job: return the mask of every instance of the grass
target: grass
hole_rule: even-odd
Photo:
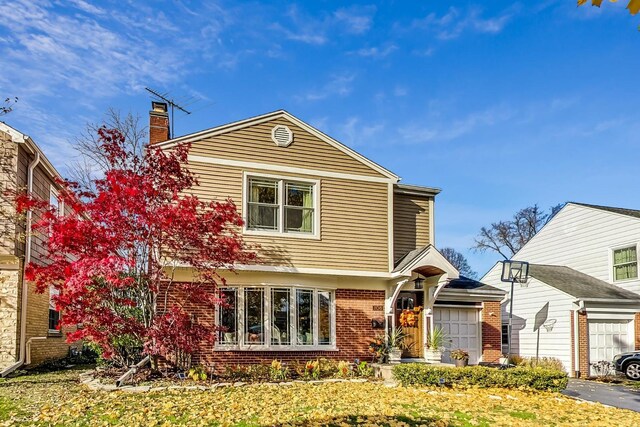
[[[319,425],[338,426],[372,425],[387,426],[550,426],[573,425],[640,426],[640,414],[599,405],[578,402],[555,393],[494,389],[389,388],[379,383],[350,383],[300,384],[278,387],[260,385],[202,391],[167,391],[137,394],[121,392],[92,392],[78,382],[79,369],[28,375],[0,381],[0,425],[53,425],[104,426],[117,425],[137,426],[182,425],[256,426],[282,425],[297,426]]]

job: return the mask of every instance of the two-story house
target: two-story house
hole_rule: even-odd
[[[593,373],[591,364],[604,360],[611,362],[615,354],[640,348],[640,279],[638,275],[638,254],[640,250],[640,210],[635,210],[568,202],[512,259],[530,262],[528,284],[514,287],[513,311],[512,353],[527,357],[558,357],[572,376],[588,376]],[[509,291],[510,284],[501,282],[501,263],[497,263],[481,280],[490,285]],[[507,321],[508,299],[503,305],[502,320]],[[505,323],[504,343],[507,338],[507,328]]]
[[[434,205],[439,189],[401,184],[398,176],[288,113],[282,110],[171,139],[166,104],[154,102],[150,116],[150,144],[167,149],[181,143],[190,142],[189,167],[198,177],[199,185],[192,190],[205,200],[233,199],[244,219],[243,235],[248,242],[258,246],[259,262],[254,265],[240,265],[236,273],[222,272],[227,284],[222,290],[228,304],[211,313],[191,307],[199,322],[216,324],[224,328],[215,344],[197,356],[198,363],[213,364],[255,363],[274,359],[305,360],[320,357],[348,360],[372,360],[367,346],[375,337],[397,327],[402,310],[414,309],[420,312],[419,321],[405,328],[414,344],[404,357],[422,359],[428,330],[438,324],[448,332],[452,347],[468,349],[472,363],[495,362],[500,356],[500,304],[505,292],[461,277],[458,272],[434,247]],[[188,265],[183,267],[180,280],[188,281],[192,273]]]
[[[61,215],[65,209],[58,201],[58,186],[56,181],[60,176],[39,147],[30,137],[0,121],[0,180],[2,197],[0,207],[0,376],[4,376],[23,365],[35,365],[49,359],[61,358],[68,355],[70,346],[66,343],[65,332],[58,328],[60,314],[51,300],[51,292],[35,293],[35,286],[23,279],[24,266],[30,262],[47,263],[47,252],[45,242],[46,237],[28,232],[31,223],[38,218],[29,211],[23,219],[16,215],[12,199],[7,192],[25,191],[58,207]]]

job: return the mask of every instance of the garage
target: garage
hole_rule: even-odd
[[[480,351],[481,337],[480,310],[475,307],[440,307],[436,306],[433,313],[434,319],[434,325],[443,329],[447,335],[449,342],[447,345],[447,351],[444,352],[442,360],[445,363],[453,363],[449,356],[449,351],[460,348],[469,352],[469,364],[476,364],[480,361],[481,349]]]
[[[589,342],[589,362],[593,363],[604,360],[611,362],[615,355],[627,351],[632,351],[634,346],[633,327],[633,322],[630,320],[598,320],[588,320]],[[596,374],[592,371],[592,375]]]

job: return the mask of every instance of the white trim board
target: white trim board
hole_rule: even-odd
[[[327,135],[306,123],[284,110],[280,110],[273,112],[243,120],[212,128],[199,132],[155,144],[155,146],[166,148],[174,146],[180,143],[192,142],[207,137],[218,135],[224,133],[242,129],[249,126],[258,124],[283,117],[332,146],[381,174],[394,182],[398,182],[400,177]]]

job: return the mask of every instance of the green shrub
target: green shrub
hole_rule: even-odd
[[[520,366],[532,368],[541,368],[550,370],[554,370],[564,372],[564,366],[561,360],[557,358],[551,357],[542,357],[540,358],[524,358],[516,365]]]
[[[500,369],[478,366],[459,368],[435,366],[423,364],[400,364],[393,367],[393,376],[404,386],[433,386],[438,385],[451,386],[455,385],[465,387],[496,387],[554,391],[558,392],[567,387],[568,378],[566,373],[551,369],[519,367],[507,369]]]

